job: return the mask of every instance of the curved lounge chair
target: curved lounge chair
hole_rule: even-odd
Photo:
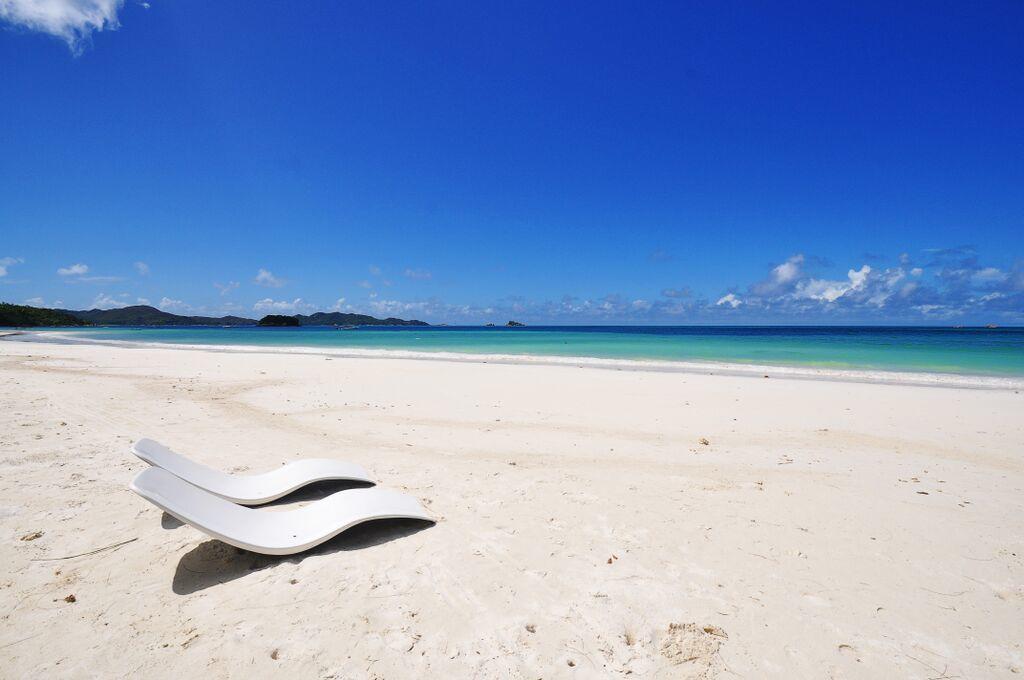
[[[354,525],[371,520],[405,518],[433,521],[415,498],[405,494],[378,488],[354,489],[340,492],[296,510],[271,512],[247,508],[196,487],[163,469],[152,467],[143,471],[132,481],[130,488],[144,498],[180,520],[221,541],[246,550],[270,555],[286,555],[305,551],[328,540]]]
[[[209,468],[192,461],[151,439],[143,439],[132,445],[132,453],[151,465],[165,470],[199,488],[204,489],[235,503],[246,505],[256,505],[273,501],[311,483],[330,480],[349,480],[373,483],[366,470],[359,465],[327,459],[309,459],[292,462],[266,473],[249,475],[231,475]]]

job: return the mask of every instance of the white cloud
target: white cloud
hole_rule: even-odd
[[[352,310],[352,305],[346,305],[346,298],[340,297],[336,302],[329,310],[335,312],[340,312],[344,310]]]
[[[116,297],[111,296],[104,293],[99,293],[94,299],[91,305],[90,309],[107,309],[122,308],[128,306],[129,302],[125,300],[126,294],[122,294]]]
[[[24,259],[9,257],[0,258],[0,277],[5,277],[8,273],[8,268],[13,265],[22,263]],[[0,0],[1,3],[4,0]]]
[[[987,267],[974,272],[971,276],[972,282],[979,284],[993,283],[1005,281],[1009,275],[994,267]]]
[[[140,261],[136,261],[133,265],[137,273],[141,276],[148,276],[150,273],[150,268],[148,264],[144,262]]]
[[[760,296],[780,291],[799,278],[804,257],[802,254],[795,254],[771,270],[767,279],[753,286],[753,291]]]
[[[80,54],[88,43],[91,34],[96,31],[119,29],[118,10],[123,6],[124,0],[0,0],[0,19],[20,27],[52,35],[65,41],[74,55]]]
[[[66,277],[71,276],[83,276],[89,272],[89,267],[86,265],[81,263],[77,263],[66,267],[59,268],[57,271],[58,275]],[[5,0],[0,0],[1,3]]]
[[[776,267],[759,283],[750,286],[744,298],[725,296],[717,301],[717,306],[742,304],[751,319],[755,310],[781,318],[800,318],[809,320],[823,314],[848,320],[871,319],[908,321],[916,318],[947,319],[963,317],[984,322],[1003,319],[1008,323],[1020,323],[1024,316],[1024,259],[1009,267],[980,264],[972,248],[961,247],[934,251],[935,261],[924,266],[915,266],[909,257],[900,257],[901,265],[876,270],[866,264],[848,270],[845,279],[836,280],[813,278],[801,272],[797,255]],[[704,310],[714,309],[715,305],[704,304]]]
[[[233,281],[229,281],[227,284],[215,283],[212,285],[219,290],[221,296],[225,296],[240,286],[239,282]]]
[[[188,311],[189,305],[180,300],[171,299],[165,296],[164,296],[156,306],[159,309],[170,312],[173,311]]]
[[[738,298],[735,294],[731,293],[723,296],[716,301],[716,306],[728,305],[734,309],[743,304],[742,300]]]
[[[429,271],[421,269],[412,269],[406,268],[403,275],[411,279],[422,280],[432,279],[432,273]]]
[[[798,283],[795,293],[795,297],[812,299],[831,303],[849,292],[862,289],[871,271],[871,267],[865,264],[858,270],[850,269],[847,274],[848,278],[847,282],[816,279],[811,279]]]
[[[371,265],[367,268],[371,275],[376,276],[380,276],[382,273],[382,269],[375,265]]]
[[[911,281],[900,288],[899,284],[907,276],[902,267],[887,269],[879,273],[870,273],[870,277],[866,276],[864,280],[856,290],[869,288],[867,302],[879,308],[885,306],[888,300],[896,293],[898,288],[901,297],[905,297],[918,288],[916,282]]]
[[[45,302],[43,298],[39,297],[34,297],[25,300],[24,304],[37,307],[45,307]]]
[[[151,302],[148,298],[138,297],[135,304],[140,305],[151,306]]]
[[[424,301],[407,302],[396,300],[375,300],[368,303],[373,314],[383,317],[414,313],[422,313],[430,311],[434,305],[432,302]]]
[[[787,283],[797,278],[800,272],[800,266],[804,260],[803,254],[797,254],[788,259],[787,261],[779,265],[772,270],[772,276],[778,283],[782,284]]]
[[[285,285],[285,281],[277,277],[270,271],[262,268],[260,268],[254,280],[254,284],[266,287],[280,288]]]
[[[956,310],[952,309],[948,305],[936,304],[924,304],[912,307],[923,315],[942,318],[948,318],[956,314]]]
[[[373,287],[371,283],[369,281],[363,280],[357,283],[358,286],[365,289],[369,289]]]
[[[57,270],[57,274],[69,281],[74,282],[83,282],[104,284],[117,282],[123,280],[123,277],[117,276],[93,275],[87,275],[90,271],[90,267],[82,263],[76,263],[66,267],[62,267]]]
[[[266,298],[257,302],[253,306],[253,310],[261,312],[286,312],[293,313],[309,310],[314,306],[304,302],[301,298],[296,298],[291,301],[286,300],[276,301],[270,298]]]
[[[632,309],[638,311],[648,311],[652,308],[652,303],[646,300],[642,299],[635,299],[631,304]]]

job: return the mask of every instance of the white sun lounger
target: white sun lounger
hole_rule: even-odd
[[[196,487],[163,469],[152,467],[143,471],[132,481],[130,488],[144,498],[178,519],[221,541],[246,550],[270,555],[286,555],[304,551],[322,543],[353,526],[368,521],[382,519],[413,519],[433,521],[414,497],[394,491],[378,488],[353,489],[339,492],[295,510],[283,511],[270,511],[247,508]]]
[[[133,453],[151,465],[165,470],[197,487],[204,489],[235,503],[246,505],[263,504],[280,498],[302,487],[315,482],[332,480],[343,480],[371,482],[366,470],[359,465],[328,459],[307,459],[289,463],[277,469],[262,474],[242,475],[227,474],[204,466],[192,461],[151,439],[142,439],[132,446]]]

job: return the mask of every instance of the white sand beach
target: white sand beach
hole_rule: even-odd
[[[100,677],[485,678],[1003,678],[1024,674],[1024,394],[1012,389],[976,389],[551,366],[49,344],[0,341],[0,675],[11,678]],[[304,555],[269,557],[240,552],[168,517],[126,488],[145,464],[128,454],[131,441],[150,436],[213,468],[258,473],[304,457],[335,457],[363,464],[382,485],[412,493],[435,515],[437,523],[392,522],[363,525]],[[291,500],[304,503],[333,489],[318,488]]]

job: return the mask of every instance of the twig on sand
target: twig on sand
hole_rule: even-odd
[[[593,668],[594,666],[595,670],[597,667],[595,663],[588,653],[582,650],[577,648],[570,645],[565,645],[566,649],[573,651],[581,655],[586,658]]]
[[[44,631],[41,631],[33,635],[19,639],[9,643],[2,645],[0,645],[0,649],[4,649],[37,637],[43,634]]]
[[[920,586],[921,589],[934,594],[946,596],[951,597],[958,597],[963,595],[967,593],[967,591],[962,591],[951,593],[947,593],[934,590],[926,587]]]
[[[55,561],[65,560],[92,555],[109,550],[115,549],[132,542],[138,540],[138,536],[130,539],[82,553],[73,555],[53,558],[37,558],[30,560],[34,562]]]
[[[916,657],[904,653],[904,656],[919,663],[934,672],[938,673],[938,675],[934,677],[929,677],[928,680],[953,680],[962,676],[956,675],[948,675],[948,664],[941,671],[936,667]]]

